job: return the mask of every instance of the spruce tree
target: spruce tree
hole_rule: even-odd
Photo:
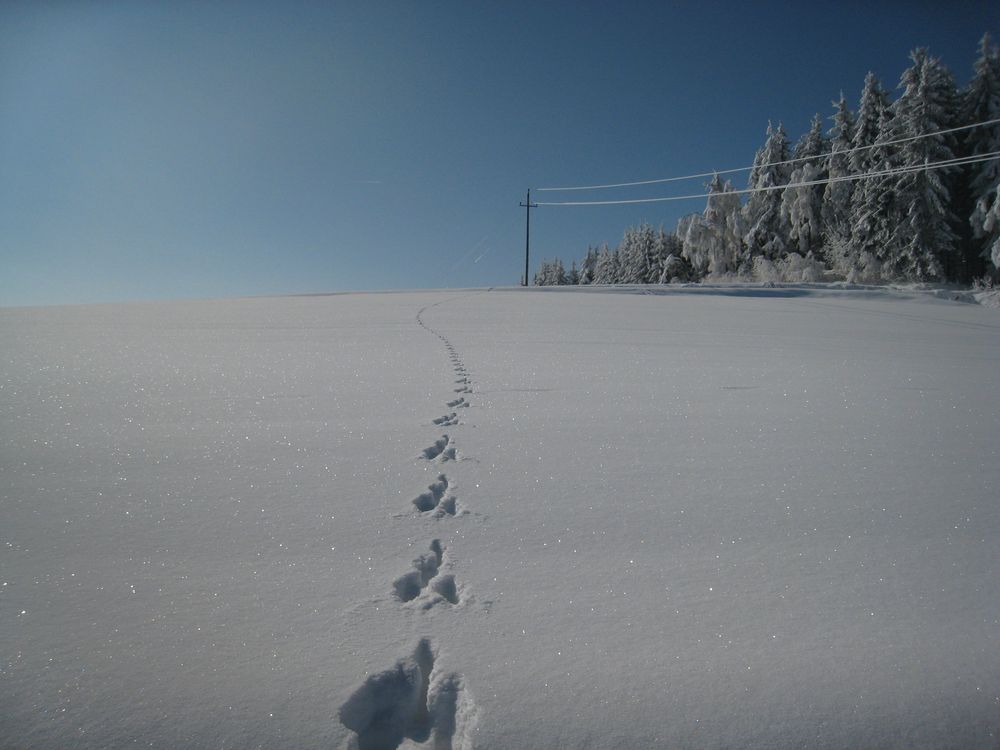
[[[854,127],[854,117],[842,92],[840,98],[834,105],[833,126],[829,132],[830,150],[826,160],[826,172],[831,181],[824,187],[821,212],[824,235],[824,258],[829,265],[837,270],[845,271],[852,265],[848,253],[848,248],[851,231],[851,205],[855,184],[851,181],[833,181],[850,175],[850,162],[848,152],[852,146]]]
[[[643,234],[643,248],[646,252],[646,273],[642,283],[647,284],[658,284],[663,271],[663,260],[666,256],[664,245],[666,236],[661,225],[659,229],[653,229],[652,225],[646,223]]]
[[[971,275],[980,275],[989,261],[996,268],[995,250],[1000,246],[1000,225],[991,215],[1000,183],[1000,160],[993,159],[966,167],[965,179],[964,204],[960,204],[960,215],[968,215],[970,229],[968,261]],[[988,33],[981,38],[978,58],[974,65],[974,74],[963,95],[962,110],[962,124],[973,124],[1000,118],[1000,49],[992,44]],[[974,156],[1000,151],[1000,124],[994,124],[968,130],[963,138],[963,155]]]
[[[649,226],[649,241],[646,247],[646,277],[644,283],[651,284],[659,283],[662,274],[664,261],[667,255],[666,246],[666,239],[667,235],[661,225],[657,231]]]
[[[661,233],[662,241],[662,266],[658,283],[663,284],[670,283],[675,280],[686,281],[691,277],[690,268],[683,258],[683,244],[676,233]]]
[[[812,120],[810,129],[798,142],[793,153],[796,162],[792,166],[788,187],[782,193],[781,211],[782,222],[787,228],[790,251],[795,251],[804,256],[820,253],[823,239],[822,208],[824,185],[813,185],[807,184],[826,179],[825,156],[830,146],[823,136],[821,118],[817,113]]]
[[[551,265],[550,276],[550,283],[553,285],[567,285],[567,277],[562,260],[560,258],[556,258]]]
[[[783,222],[780,209],[782,194],[781,186],[787,185],[790,172],[789,165],[785,163],[790,159],[786,134],[781,123],[775,129],[769,122],[765,144],[756,154],[748,185],[752,192],[744,208],[744,219],[747,229],[744,239],[744,251],[743,266],[749,270],[754,258],[777,259],[787,254],[788,238],[787,225]]]
[[[975,227],[981,230],[983,238],[992,243],[985,247],[983,253],[988,259],[992,265],[992,272],[995,277],[1000,276],[1000,184],[995,189],[992,196],[985,196],[977,203],[977,210],[973,218]]]
[[[822,119],[817,112],[811,121],[810,128],[798,141],[793,152],[793,158],[797,160],[803,159],[820,163],[820,157],[829,152],[829,144],[822,133]],[[801,162],[797,162],[791,166],[796,166]]]
[[[649,223],[644,223],[637,227],[629,227],[624,234],[622,241],[619,247],[619,266],[618,283],[635,284],[650,283],[653,270],[655,247],[655,232]]]
[[[852,151],[848,159],[851,173],[857,175],[863,174],[870,171],[874,159],[871,148],[879,137],[881,123],[884,111],[889,107],[888,95],[873,72],[869,72],[865,78],[851,141]]]
[[[960,277],[963,269],[955,229],[958,219],[951,208],[954,169],[918,169],[891,177],[890,185],[896,193],[894,220],[896,231],[889,260],[896,274],[920,281]],[[938,59],[930,56],[925,48],[918,48],[910,55],[914,64],[903,73],[900,83],[903,92],[894,105],[894,132],[897,139],[916,138],[896,145],[898,166],[914,168],[955,157],[956,141],[954,134],[937,134],[954,126],[958,97],[953,76]]]
[[[699,278],[707,274],[723,274],[736,272],[739,263],[744,228],[741,203],[730,182],[723,181],[717,173],[708,185],[709,193],[704,213],[684,217],[679,221],[677,235],[682,242],[682,256],[691,265],[691,271]]]
[[[567,283],[570,285],[580,285],[580,273],[575,260],[571,262],[571,268],[569,273],[567,277]]]
[[[611,252],[610,275],[610,279],[609,283],[614,284],[619,284],[623,283],[623,276],[621,258],[621,254],[618,247]]]
[[[639,235],[639,230],[630,226],[625,231],[621,242],[618,247],[618,274],[615,282],[629,284],[642,283],[643,267],[645,257],[640,244]]]
[[[582,285],[587,285],[595,283],[595,277],[598,255],[598,251],[590,246],[588,246],[587,253],[582,263],[579,283]]]
[[[617,261],[616,252],[612,253],[605,242],[599,252],[595,266],[595,273],[593,283],[605,285],[617,283]]]
[[[844,255],[844,267],[850,280],[875,281],[881,278],[881,262],[883,253],[891,239],[889,215],[895,196],[888,176],[855,180],[851,203],[849,240]],[[886,142],[893,139],[892,114],[887,95],[875,75],[869,71],[865,78],[852,139],[852,150],[848,156],[850,173],[855,176],[883,172],[893,167],[895,152]]]

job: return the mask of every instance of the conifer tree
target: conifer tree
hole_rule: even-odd
[[[788,166],[789,154],[787,138],[782,124],[775,129],[769,122],[765,144],[756,154],[749,181],[749,188],[757,192],[752,192],[744,208],[744,219],[746,227],[743,266],[748,268],[756,256],[771,259],[781,258],[787,253],[788,239],[787,225],[783,222],[780,209],[782,194],[781,187],[787,184],[790,171]]]
[[[554,285],[567,285],[567,277],[562,260],[560,258],[556,258],[552,264],[551,269],[550,283]]]
[[[847,246],[843,253],[843,270],[847,271],[849,279],[875,281],[881,277],[880,254],[890,238],[888,212],[895,195],[889,189],[890,183],[887,177],[864,178],[854,182],[850,213],[850,230]],[[849,170],[852,175],[864,175],[887,170],[893,166],[894,153],[890,145],[885,145],[893,136],[891,124],[892,114],[886,93],[876,76],[870,71],[865,78],[852,139],[852,150],[848,156]]]
[[[533,286],[542,286],[547,285],[550,272],[548,261],[542,261],[532,280]]]
[[[658,256],[657,237],[656,231],[649,223],[643,223],[639,228],[637,234],[637,240],[639,259],[639,272],[635,275],[639,279],[636,283],[648,284],[658,282],[660,263]]]
[[[645,253],[642,246],[641,235],[641,228],[628,227],[624,233],[622,240],[618,248],[619,261],[617,279],[616,283],[634,284],[642,283],[644,276]]]
[[[854,129],[854,118],[842,92],[839,99],[834,105],[836,110],[832,118],[833,126],[829,132],[830,142],[830,151],[826,161],[826,172],[831,181],[824,187],[821,212],[824,234],[824,258],[834,269],[846,271],[851,265],[847,250],[851,232],[851,204],[855,186],[853,181],[832,181],[848,176],[850,171],[849,151],[851,147]]]
[[[865,78],[851,141],[853,151],[849,156],[850,173],[857,175],[871,171],[871,166],[874,160],[871,148],[875,143],[880,133],[880,125],[884,112],[889,106],[889,98],[881,83],[873,73],[869,72]]]
[[[699,277],[709,274],[723,274],[735,272],[738,267],[744,228],[741,202],[729,181],[723,181],[717,173],[708,185],[709,193],[705,210],[701,215],[695,214],[682,218],[678,225],[677,235],[683,242],[682,256],[689,262],[692,271]]]
[[[579,283],[582,285],[587,285],[595,283],[595,277],[598,255],[598,251],[590,246],[588,246],[587,253],[582,263]]]
[[[670,234],[665,231],[661,225],[654,235],[647,262],[648,272],[646,283],[661,283],[665,261],[669,254],[669,240]]]
[[[691,274],[689,265],[683,259],[683,244],[676,233],[661,233],[662,241],[662,266],[658,283],[663,284],[670,283],[676,279],[680,281],[685,281],[689,279]]]
[[[888,184],[896,192],[895,211],[889,218],[896,228],[887,258],[897,275],[916,280],[931,280],[961,276],[961,259],[957,250],[957,238],[954,228],[959,221],[950,206],[954,169],[918,170],[892,176]],[[896,145],[899,166],[914,168],[955,157],[955,134],[934,135],[955,126],[958,95],[952,74],[923,47],[911,52],[913,65],[903,73],[900,83],[903,92],[894,105],[893,129],[896,139],[916,138]]]
[[[992,266],[992,272],[995,276],[1000,275],[1000,184],[995,189],[992,196],[984,196],[977,204],[977,210],[973,218],[974,226],[980,229],[983,237],[991,243],[984,248],[983,254],[987,256]]]
[[[991,217],[1000,181],[1000,160],[993,159],[967,166],[965,202],[958,207],[962,215],[968,212],[971,231],[969,261],[971,275],[978,275],[983,269],[984,261],[993,262],[994,270],[998,266],[995,253],[1000,244],[1000,227],[995,216]],[[963,124],[973,124],[1000,118],[1000,49],[992,44],[988,33],[981,38],[978,58],[974,65],[974,74],[963,95],[962,118]],[[964,136],[963,155],[974,156],[1000,151],[1000,123],[971,129]]]
[[[797,142],[793,152],[793,158],[797,160],[804,159],[820,163],[820,157],[829,152],[829,144],[822,133],[822,119],[817,112],[811,121],[810,128]],[[791,165],[794,167],[798,163]]]
[[[595,268],[594,284],[600,284],[604,285],[617,283],[617,251],[613,252],[609,249],[607,243],[604,243],[599,252]]]
[[[830,146],[823,136],[821,118],[817,113],[812,120],[810,129],[797,143],[793,155],[797,161],[792,166],[788,187],[782,193],[781,211],[782,222],[787,228],[790,250],[805,256],[820,253],[823,239],[822,208],[824,185],[813,185],[807,184],[826,179],[825,156]]]

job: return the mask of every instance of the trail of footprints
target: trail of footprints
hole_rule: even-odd
[[[352,750],[395,750],[406,741],[435,750],[472,750],[473,735],[478,719],[478,709],[459,673],[443,673],[436,665],[437,652],[430,639],[422,638],[411,655],[399,660],[393,667],[369,677],[339,709],[341,724],[354,732],[347,745]],[[440,539],[434,537],[426,551],[412,561],[411,568],[397,577],[391,585],[392,596],[406,606],[425,612],[439,605],[454,606],[462,604],[462,590],[450,568],[447,549]],[[440,473],[434,482],[411,501],[419,517],[437,521],[462,515],[466,512],[459,503],[451,481],[445,473]],[[445,345],[456,377],[453,392],[460,395],[446,402],[449,412],[430,421],[436,427],[453,427],[461,424],[457,409],[470,407],[466,395],[473,393],[471,376],[448,339],[424,323],[421,310],[417,315],[418,324],[439,338]],[[453,437],[444,434],[420,452],[419,459],[439,464],[460,460]]]

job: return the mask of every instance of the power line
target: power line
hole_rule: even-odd
[[[755,166],[750,166],[674,177],[628,182],[598,185],[562,187],[533,188],[537,191],[575,191],[592,190],[639,186],[711,177],[718,175],[735,173],[753,170]],[[875,144],[833,152],[839,155],[847,155],[879,147],[893,145],[930,137],[996,124],[1000,124],[1000,117],[990,120],[920,135],[880,142]],[[791,164],[803,161],[817,160],[816,156],[796,158],[759,165],[757,168],[761,168]]]
[[[538,202],[533,206],[586,206],[639,204],[677,201],[695,199],[704,199],[711,196],[730,195],[742,195],[760,192],[766,192],[791,188],[806,187],[874,178],[921,171],[973,164],[1000,158],[1000,151],[996,151],[976,156],[961,157],[915,166],[898,167],[887,170],[856,175],[846,175],[818,180],[728,191],[717,193],[706,193],[638,199],[590,201]]]

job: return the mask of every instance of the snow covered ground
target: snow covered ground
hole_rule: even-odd
[[[470,748],[996,748],[1000,743],[1000,319],[996,311],[910,291],[721,287],[716,289],[455,291],[0,310],[0,746],[14,748]]]

